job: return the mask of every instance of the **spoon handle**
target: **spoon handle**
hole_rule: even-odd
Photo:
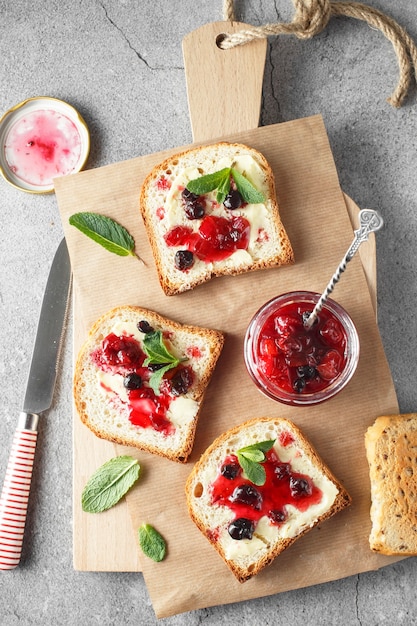
[[[382,228],[383,224],[383,219],[376,211],[369,209],[364,209],[359,212],[359,228],[354,231],[355,237],[345,256],[346,260],[350,261],[356,253],[359,247],[364,241],[368,240],[370,234]]]
[[[306,328],[311,328],[315,321],[325,302],[332,292],[335,286],[340,279],[342,273],[346,270],[347,264],[353,257],[362,243],[368,239],[370,234],[382,228],[383,224],[383,219],[376,211],[369,209],[364,209],[359,212],[359,228],[354,231],[354,238],[350,246],[321,296],[312,312],[305,322]]]

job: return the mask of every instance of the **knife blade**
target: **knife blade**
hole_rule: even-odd
[[[27,382],[23,408],[19,416],[13,440],[0,500],[0,570],[11,570],[19,565],[21,556],[35,452],[37,439],[39,415],[51,407],[56,379],[60,351],[67,315],[71,285],[71,267],[65,237],[59,245],[52,262],[44,294]]]

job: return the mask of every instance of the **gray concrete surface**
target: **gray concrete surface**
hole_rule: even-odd
[[[261,125],[322,113],[343,189],[361,207],[374,207],[382,212],[387,226],[378,236],[378,303],[379,325],[402,412],[416,411],[417,260],[416,249],[417,223],[417,92],[414,84],[403,108],[396,110],[385,102],[398,79],[397,61],[390,43],[377,31],[354,19],[332,19],[325,32],[308,41],[283,36],[270,39],[265,77]],[[202,24],[222,19],[222,1],[106,0],[0,0],[0,113],[29,96],[48,95],[64,99],[79,109],[93,134],[89,169],[191,142],[181,47],[182,37]],[[71,349],[72,327],[70,323],[54,406],[42,422],[23,558],[20,568],[0,574],[0,623],[4,625],[148,625],[157,624],[141,573],[78,573],[72,568],[71,435]],[[45,278],[62,229],[54,195],[27,195],[0,181],[0,376],[1,384],[0,427],[0,477],[5,471],[9,448],[21,402]],[[168,626],[263,624],[374,626],[417,623],[417,559],[411,558],[381,570],[314,587],[229,606],[211,608],[160,620]],[[292,19],[293,7],[289,0],[238,0],[235,6],[238,20],[257,25]],[[367,3],[391,15],[417,40],[417,3],[406,0],[373,0]]]

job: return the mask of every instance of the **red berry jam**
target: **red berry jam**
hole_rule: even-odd
[[[158,396],[149,385],[149,380],[155,368],[151,365],[147,367],[143,365],[146,357],[139,342],[132,336],[125,335],[119,336],[112,333],[103,339],[101,346],[94,351],[91,356],[94,363],[101,371],[113,374],[118,374],[124,377],[124,385],[128,399],[129,420],[133,425],[144,428],[152,428],[166,435],[172,434],[175,430],[174,426],[167,417],[167,411],[174,397],[186,392],[193,382],[193,372],[190,367],[181,365],[168,371],[163,380]]]
[[[18,179],[34,187],[40,187],[52,184],[54,177],[71,173],[75,171],[82,155],[82,138],[76,125],[68,116],[46,107],[45,110],[32,110],[18,118],[11,127],[5,139],[4,150],[8,166]]]
[[[200,347],[198,346],[189,346],[191,347],[187,348],[186,353],[189,357],[189,358],[196,359],[194,360],[199,359],[202,357],[202,353]]]
[[[306,328],[303,322],[303,315],[311,313],[311,304],[294,302],[284,306],[278,311],[273,313],[265,322],[261,330],[258,359],[260,368],[266,377],[276,380],[278,385],[289,392],[309,393],[322,390],[341,373],[346,363],[345,349],[347,338],[343,326],[328,310],[324,309],[320,312],[316,323],[310,328]]]
[[[171,185],[171,181],[164,176],[163,174],[161,177],[157,179],[156,184],[158,190],[161,190],[166,191],[170,189]]]
[[[248,220],[241,216],[235,216],[229,219],[228,218],[211,215],[206,215],[201,221],[199,228],[195,232],[191,227],[185,226],[177,226],[168,231],[164,237],[166,244],[170,247],[181,247],[191,252],[199,259],[207,263],[224,260],[230,256],[238,249],[247,249],[249,244],[250,224]]]
[[[261,464],[265,467],[266,477],[265,485],[259,486],[255,485],[243,477],[243,473],[236,456],[232,454],[226,457],[221,465],[219,474],[210,487],[211,495],[211,503],[227,507],[233,511],[234,517],[228,529],[231,537],[235,539],[251,538],[257,523],[263,516],[268,517],[271,524],[279,526],[287,520],[288,514],[287,506],[291,505],[300,511],[304,512],[312,505],[319,503],[322,497],[322,492],[313,482],[309,476],[293,471],[290,463],[281,461],[274,449],[266,453],[266,461]]]
[[[117,336],[113,332],[103,339],[101,346],[92,353],[92,357],[94,364],[103,371],[122,375],[128,372],[134,371],[138,373],[146,357],[139,344],[132,336]]]
[[[309,292],[295,292],[274,299],[260,309],[249,325],[245,340],[245,360],[250,374],[260,389],[270,397],[289,404],[311,404],[323,401],[336,393],[347,384],[356,369],[359,353],[359,343],[355,327],[344,309],[332,300],[326,302],[314,324],[309,329],[305,325],[305,321],[311,313],[320,295]]]
[[[161,206],[157,208],[156,211],[157,218],[160,220],[164,219],[165,215],[165,208]]]

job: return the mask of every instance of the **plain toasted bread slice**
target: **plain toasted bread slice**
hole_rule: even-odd
[[[369,465],[371,488],[371,518],[372,526],[369,538],[370,546],[373,551],[388,555],[417,555],[417,414],[409,414],[382,416],[377,418],[373,425],[369,427],[365,435],[366,452]]]

